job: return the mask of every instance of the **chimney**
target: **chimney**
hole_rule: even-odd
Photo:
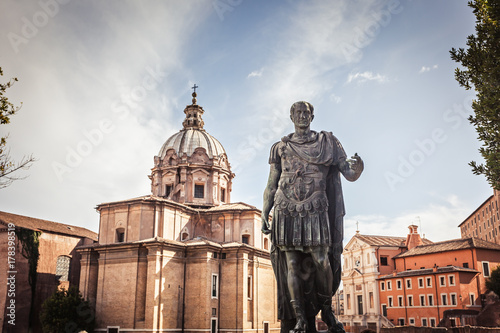
[[[406,244],[408,250],[410,250],[415,247],[421,245],[423,245],[423,242],[418,232],[418,226],[416,225],[410,225],[409,228],[409,234],[407,235]]]

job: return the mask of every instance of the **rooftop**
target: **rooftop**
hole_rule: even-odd
[[[471,273],[475,274],[479,273],[478,271],[473,269],[455,266],[449,266],[441,267],[437,267],[436,271],[432,268],[421,269],[415,270],[410,270],[399,272],[395,274],[391,274],[379,277],[378,279],[396,278],[413,276],[424,275],[444,273],[457,272]]]
[[[457,239],[423,245],[418,246],[407,251],[403,253],[399,254],[394,257],[395,259],[397,258],[413,256],[451,251],[465,249],[476,248],[496,250],[500,250],[500,245],[477,238],[471,237],[472,238]]]
[[[379,246],[394,247],[392,246],[401,247],[405,247],[406,237],[387,236],[369,235],[363,235],[358,233],[353,236],[360,240],[372,246]],[[432,244],[433,242],[427,239],[423,238],[422,240],[424,244]]]
[[[0,211],[0,230],[5,229],[10,222],[17,227],[38,231],[55,233],[69,235],[79,237],[85,237],[97,241],[98,237],[97,233],[84,228],[35,218],[14,214]]]

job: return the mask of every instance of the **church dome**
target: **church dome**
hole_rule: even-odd
[[[168,138],[161,148],[159,154],[154,159],[155,164],[150,176],[153,195],[162,197],[195,207],[211,207],[230,202],[230,196],[233,174],[225,151],[221,143],[202,128],[204,124],[202,117],[204,111],[202,107],[197,104],[196,95],[194,91],[192,103],[183,110],[186,116],[183,122],[183,129]]]
[[[194,152],[196,148],[204,148],[209,158],[218,157],[226,153],[221,143],[207,132],[202,129],[187,128],[189,129],[184,129],[173,135],[164,143],[158,155],[162,160],[166,155],[168,150],[173,148],[178,156],[186,155],[191,156]]]

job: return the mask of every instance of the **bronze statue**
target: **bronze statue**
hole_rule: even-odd
[[[331,132],[322,131],[318,133],[310,129],[310,124],[314,117],[314,108],[310,103],[301,101],[293,104],[290,110],[290,117],[295,126],[295,132],[286,136],[272,146],[269,159],[270,167],[269,179],[264,194],[264,201],[262,215],[262,233],[271,234],[271,258],[278,286],[278,317],[282,322],[282,333],[316,332],[314,317],[321,311],[321,318],[327,324],[329,332],[345,332],[341,323],[336,320],[331,307],[332,297],[338,288],[341,280],[341,260],[343,233],[343,217],[345,213],[340,177],[340,172],[350,182],[358,179],[364,168],[362,159],[356,154],[348,160],[341,144]],[[269,215],[274,205],[271,226],[269,223]]]

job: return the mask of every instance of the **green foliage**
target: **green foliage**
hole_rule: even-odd
[[[473,102],[472,107],[475,115],[470,116],[469,120],[474,126],[478,134],[478,139],[482,142],[482,146],[479,150],[485,161],[484,165],[470,162],[473,173],[479,175],[484,175],[493,188],[500,190],[500,67],[500,0],[475,0],[468,3],[476,17],[476,34],[467,37],[468,50],[452,48],[450,52],[452,59],[462,65],[464,69],[456,68],[455,73],[455,78],[461,86],[468,90],[473,88],[476,92],[476,98]]]
[[[500,266],[499,264],[491,273],[490,278],[486,279],[485,284],[488,290],[495,292],[499,297],[500,295]]]
[[[34,304],[36,288],[37,278],[37,269],[39,258],[39,237],[41,232],[23,228],[19,228],[15,230],[16,237],[22,246],[22,254],[28,261],[29,268],[28,277],[28,281],[31,288],[31,298],[29,320],[29,327],[32,327],[33,322],[34,310]]]
[[[28,260],[29,268],[29,283],[32,288],[36,285],[36,277],[37,267],[39,259],[39,237],[42,232],[22,228],[20,228],[15,231],[17,239],[21,242],[22,246],[22,255]]]
[[[28,169],[35,160],[32,155],[23,157],[22,160],[16,163],[11,160],[10,153],[6,146],[7,136],[3,137],[0,137],[0,189],[9,186],[14,181],[25,177],[18,177],[13,175],[13,173],[21,169]],[[17,81],[17,78],[13,78],[6,83],[0,85],[0,125],[6,124],[10,123],[10,117],[16,113],[20,108],[20,106],[14,106],[4,95],[7,89],[11,87]],[[4,75],[3,74],[2,68],[0,66],[0,76]]]
[[[0,84],[0,124],[8,124],[10,121],[10,116],[14,115],[20,108],[15,106],[10,102],[6,96],[4,96],[6,90],[12,86],[18,79],[14,78],[4,84]],[[0,76],[3,76],[3,72],[0,66]]]
[[[95,321],[94,313],[88,302],[84,300],[77,287],[73,286],[66,290],[57,290],[43,303],[40,315],[40,319],[42,326],[43,332],[56,333],[65,332],[69,332],[73,333],[82,331],[93,332]]]

